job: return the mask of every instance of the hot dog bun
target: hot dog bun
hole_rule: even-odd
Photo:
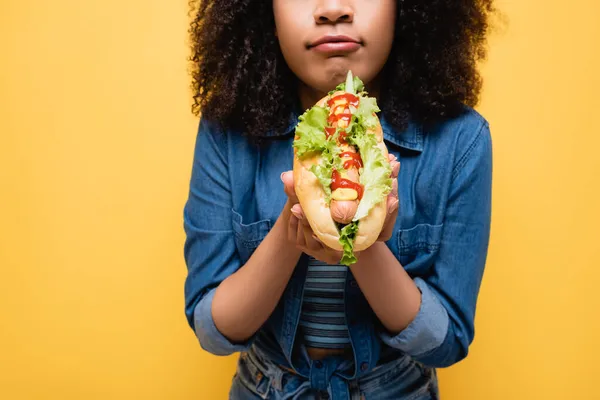
[[[338,228],[332,217],[330,209],[325,199],[325,194],[319,180],[309,169],[320,162],[320,155],[316,154],[300,159],[296,156],[296,150],[294,150],[294,160],[293,169],[295,192],[305,215],[314,233],[326,246],[339,251],[343,250],[342,246],[339,241],[340,235]],[[371,209],[368,215],[360,219],[354,243],[354,251],[361,251],[372,245],[377,239],[383,227],[387,212],[387,203],[384,199]],[[388,151],[383,139],[383,132],[378,118],[376,128],[366,131],[375,135],[378,145],[387,161]],[[329,97],[325,96],[316,105],[324,107]],[[344,92],[334,92],[333,97]]]

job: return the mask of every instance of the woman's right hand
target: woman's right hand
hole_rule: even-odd
[[[331,264],[338,264],[342,256],[342,252],[334,250],[324,245],[313,232],[308,221],[305,217],[294,190],[293,171],[286,171],[281,176],[288,199],[285,207],[280,218],[287,219],[287,238],[289,243],[298,249],[318,260]]]

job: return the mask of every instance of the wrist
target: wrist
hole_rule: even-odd
[[[363,265],[370,265],[373,263],[374,255],[378,254],[385,250],[384,248],[387,248],[387,246],[384,242],[376,241],[372,245],[365,249],[357,253],[356,252],[357,262],[349,267],[352,269],[355,268],[359,268]]]

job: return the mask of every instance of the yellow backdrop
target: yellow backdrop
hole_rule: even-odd
[[[187,191],[197,119],[191,115],[187,72],[187,0],[3,1],[0,7],[0,313],[0,399],[225,399],[236,359],[215,357],[201,351],[183,315],[183,283],[184,277],[182,211]],[[495,154],[494,209],[490,255],[478,309],[476,338],[469,359],[440,373],[444,400],[573,399],[600,399],[597,386],[600,328],[600,245],[599,137],[600,3],[594,0],[529,0],[499,2],[508,20],[506,28],[492,37],[489,60],[485,67],[486,88],[480,109],[492,123]]]

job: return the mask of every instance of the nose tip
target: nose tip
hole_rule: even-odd
[[[321,24],[330,24],[344,22],[352,22],[353,20],[354,14],[353,10],[349,7],[339,3],[340,2],[328,2],[328,4],[322,6],[315,10],[314,17],[316,23]]]
[[[320,23],[328,23],[347,22],[351,22],[352,18],[348,15],[346,14],[336,18],[332,18],[323,15],[319,16],[317,22]]]

